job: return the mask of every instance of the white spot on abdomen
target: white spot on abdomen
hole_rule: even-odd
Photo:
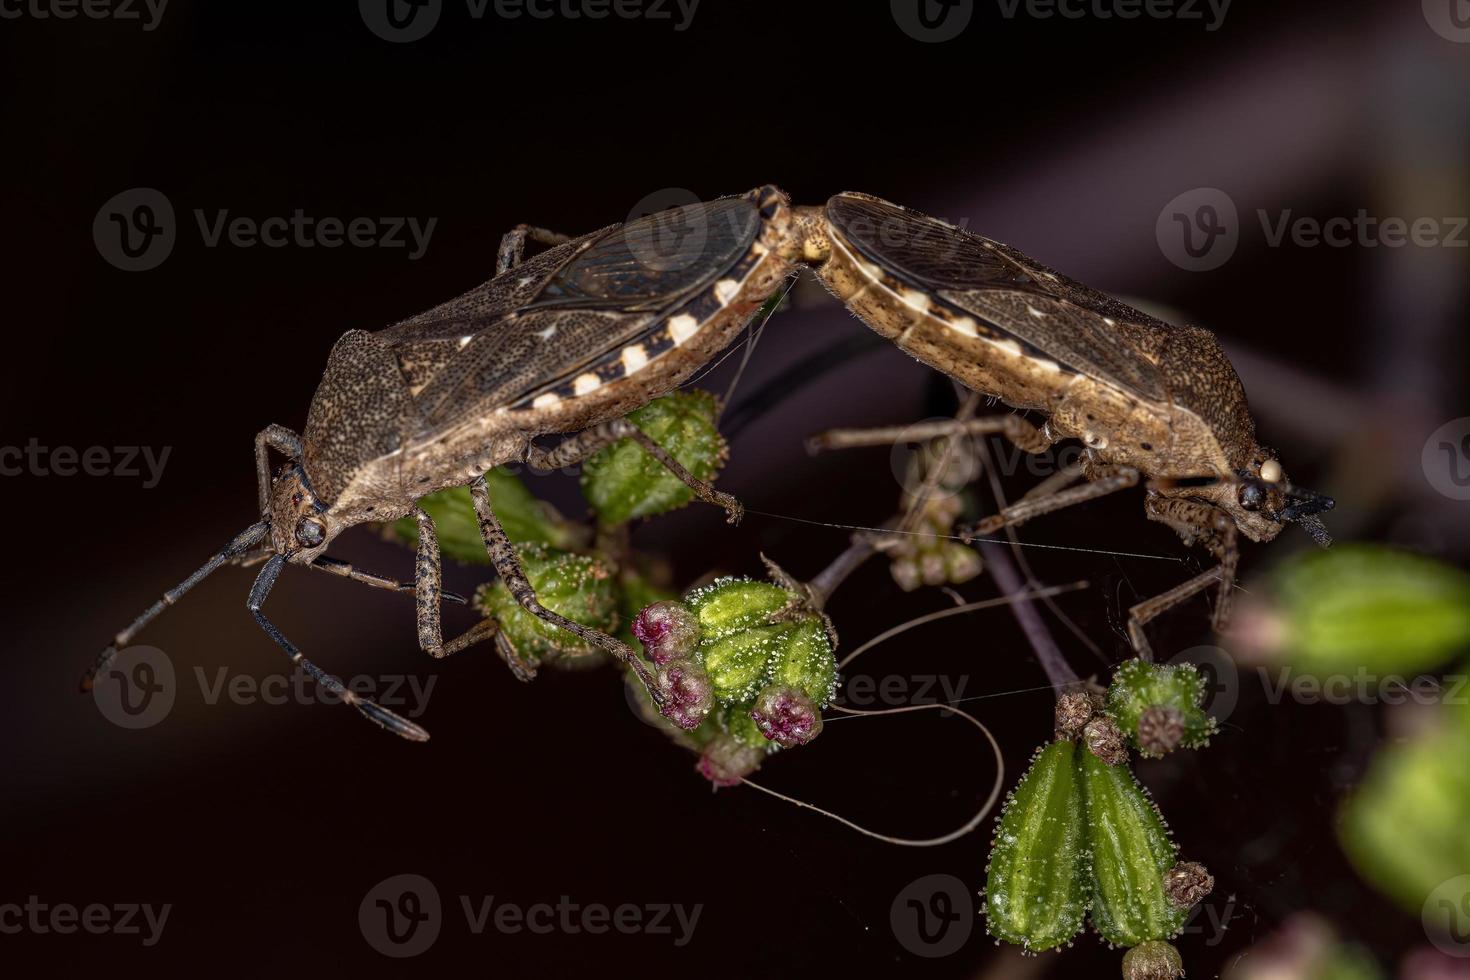
[[[699,322],[690,314],[681,314],[670,319],[669,324],[670,333],[675,345],[683,344],[699,332]]]

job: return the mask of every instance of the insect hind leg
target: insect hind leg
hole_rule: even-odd
[[[495,272],[497,276],[520,265],[523,260],[525,244],[528,239],[542,245],[551,246],[559,245],[571,240],[571,236],[523,223],[518,225],[502,237],[497,253],[497,259]]]
[[[564,630],[611,653],[630,667],[657,703],[662,703],[662,695],[650,670],[631,648],[619,640],[600,631],[575,622],[545,608],[540,602],[534,589],[525,575],[513,546],[492,509],[486,482],[482,475],[470,482],[471,495],[483,540],[492,563],[512,596],[523,609],[545,622]]]
[[[699,480],[653,439],[624,417],[602,423],[566,439],[551,449],[543,449],[532,444],[525,459],[533,467],[543,470],[553,470],[580,462],[607,446],[624,438],[631,438],[672,474],[692,490],[699,500],[725,509],[728,523],[737,524],[743,516],[744,507],[734,496],[717,490],[705,481]]]

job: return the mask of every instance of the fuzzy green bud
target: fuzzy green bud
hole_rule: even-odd
[[[635,519],[661,514],[686,505],[693,499],[693,491],[635,441],[626,438],[594,454],[584,465],[581,483],[583,492],[603,526],[612,527]],[[727,455],[726,445],[715,426],[719,405],[713,394],[689,389],[660,397],[630,414],[627,419],[669,453],[697,479],[708,482],[718,473]]]
[[[1085,809],[1075,756],[1089,754],[1068,739],[1043,746],[1007,801],[992,845],[986,889],[986,922],[991,935],[1034,951],[1051,949],[1069,942],[1081,931],[1090,898],[1089,865],[1089,842],[1084,825]]]
[[[1106,710],[1133,745],[1146,757],[1158,757],[1178,747],[1197,748],[1206,744],[1215,730],[1214,721],[1202,707],[1207,689],[1206,679],[1193,664],[1163,665],[1132,659],[1118,667],[1108,691]]]
[[[1180,932],[1189,910],[1174,903],[1166,890],[1166,873],[1176,865],[1177,850],[1161,815],[1127,765],[1109,765],[1088,751],[1081,754],[1081,774],[1093,863],[1093,886],[1092,923],[1108,942],[1131,947],[1149,940],[1165,940]]]
[[[575,622],[606,632],[616,630],[618,601],[612,574],[604,560],[596,557],[566,553],[542,544],[526,544],[517,549],[523,571],[545,608]],[[596,646],[542,620],[523,609],[502,582],[496,582],[476,592],[475,603],[484,614],[497,620],[503,634],[520,658],[532,665],[552,657],[583,657],[601,653]]]

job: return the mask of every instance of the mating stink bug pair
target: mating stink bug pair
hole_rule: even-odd
[[[416,501],[436,491],[468,483],[489,557],[513,596],[529,612],[611,652],[628,664],[659,704],[667,697],[642,659],[623,642],[552,613],[539,603],[491,506],[483,473],[509,461],[551,469],[573,464],[614,441],[631,437],[703,498],[740,519],[740,504],[698,480],[622,416],[679,385],[726,346],[785,279],[805,264],[864,321],[908,352],[973,388],[1051,416],[1040,430],[1016,415],[936,427],[932,435],[999,431],[1030,452],[1076,436],[1089,447],[1086,463],[1066,478],[1090,483],[1065,490],[1056,480],[980,526],[983,533],[1151,478],[1147,512],[1218,555],[1221,567],[1132,610],[1131,638],[1144,651],[1141,623],[1219,578],[1228,587],[1236,562],[1236,529],[1259,541],[1273,538],[1284,520],[1307,520],[1331,501],[1291,487],[1276,460],[1257,446],[1238,378],[1208,332],[1164,324],[1041,267],[1013,250],[863,194],[839,194],[822,207],[793,207],[780,190],[767,185],[740,196],[678,209],[571,239],[525,225],[504,236],[494,278],[462,296],[379,332],[351,331],[337,340],[300,435],[274,424],[255,438],[260,519],[116,636],[84,680],[84,687],[154,618],[220,565],[263,562],[247,604],[264,631],[313,678],[375,722],[409,739],[427,739],[425,730],[355,693],[312,663],[265,616],[261,607],[287,563],[329,571],[377,587],[415,593],[420,647],[438,658],[495,635],[493,620],[445,643],[439,619],[441,566],[433,523]],[[412,515],[420,531],[414,583],[406,584],[358,570],[324,553],[346,527]],[[819,441],[828,446],[872,444],[893,432],[830,432]],[[671,246],[660,233],[671,225],[696,230]],[[553,433],[573,433],[550,450],[532,440]],[[552,247],[523,262],[527,237]],[[289,460],[272,478],[268,455],[273,448]]]

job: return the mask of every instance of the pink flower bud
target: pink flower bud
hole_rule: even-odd
[[[656,682],[662,715],[684,730],[692,730],[698,727],[711,710],[714,702],[711,684],[707,673],[690,660],[681,659],[668,662],[657,671]]]
[[[648,656],[655,664],[664,665],[675,659],[687,657],[693,652],[700,638],[699,620],[696,614],[681,602],[666,600],[647,605],[635,618],[630,629],[643,646]]]
[[[822,729],[822,720],[819,712],[805,693],[793,687],[774,685],[763,690],[757,698],[750,715],[766,738],[786,747],[804,745],[816,737]]]

